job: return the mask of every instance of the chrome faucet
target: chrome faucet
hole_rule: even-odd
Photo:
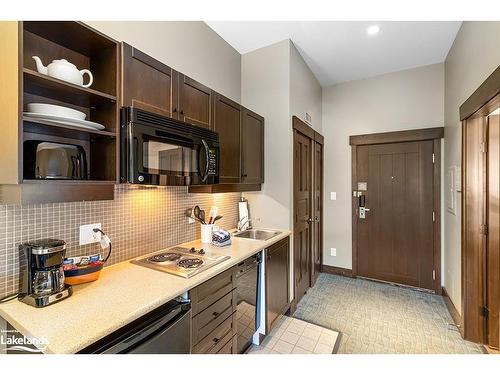
[[[251,223],[252,221],[246,216],[244,217],[238,221],[237,227],[237,231],[240,232],[244,226],[244,225],[248,223],[249,224],[248,229],[250,229],[252,228]]]

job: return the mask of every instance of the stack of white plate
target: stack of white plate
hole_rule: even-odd
[[[31,103],[27,105],[27,112],[22,113],[25,117],[42,120],[57,124],[67,125],[89,129],[102,130],[106,127],[97,123],[85,120],[86,114],[82,112],[67,107],[42,103]]]

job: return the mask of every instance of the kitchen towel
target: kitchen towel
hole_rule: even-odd
[[[248,202],[246,201],[240,201],[238,204],[240,224],[245,223],[238,229],[243,230],[248,229],[249,225],[249,221]]]
[[[224,230],[218,230],[213,232],[212,237],[212,244],[216,246],[222,247],[223,246],[227,246],[231,244],[231,238],[230,233]]]

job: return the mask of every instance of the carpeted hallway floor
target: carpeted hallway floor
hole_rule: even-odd
[[[361,279],[355,279],[321,273],[317,282],[302,299],[293,317],[342,332],[339,354],[351,353],[364,354],[370,353],[447,354],[484,353],[482,347],[462,339],[456,327],[448,323],[453,323],[442,297],[405,288]]]

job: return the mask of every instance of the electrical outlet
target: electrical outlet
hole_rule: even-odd
[[[337,253],[337,249],[335,248],[331,248],[331,255],[332,257],[336,257]]]
[[[92,224],[84,225],[80,226],[79,237],[79,245],[84,245],[93,243],[100,242],[101,238],[101,233],[99,232],[94,232],[93,229],[96,228],[101,229],[101,223],[94,223],[96,224]]]
[[[188,217],[188,224],[192,224],[195,223],[195,219],[191,217]]]
[[[335,199],[336,201],[336,192],[330,192],[330,200],[334,201]]]

